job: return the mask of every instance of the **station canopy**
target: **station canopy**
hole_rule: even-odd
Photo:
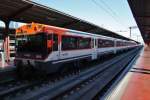
[[[4,31],[5,33],[5,28],[4,27],[0,27],[0,43],[4,36],[3,35]],[[15,38],[14,32],[15,34],[15,29],[14,28],[10,28],[9,31],[10,34],[8,34],[12,39],[12,37]]]
[[[9,30],[10,34],[11,34],[15,33],[15,29],[14,28],[10,28]],[[3,34],[5,31],[4,27],[0,27],[0,34]]]
[[[127,38],[117,34],[113,32],[100,27],[96,25],[78,18],[72,16],[59,11],[34,2],[29,0],[0,0],[0,20],[1,20],[5,22],[9,20],[9,21],[13,21],[26,23],[30,23],[32,22],[45,24],[50,25],[67,28],[70,29],[76,30],[93,33],[108,36],[122,39],[131,40]]]
[[[148,43],[149,45],[150,41],[150,0],[128,0],[128,2],[129,4],[134,17],[140,30],[145,43]]]

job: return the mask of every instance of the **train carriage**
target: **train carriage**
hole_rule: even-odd
[[[61,68],[61,64],[68,62],[74,62],[82,60],[82,59],[93,60],[97,59],[99,55],[118,52],[116,51],[122,49],[129,47],[133,47],[137,44],[136,43],[132,41],[127,41],[119,39],[89,33],[85,32],[78,31],[62,28],[46,25],[35,23],[30,23],[32,24],[28,24],[21,27],[16,30],[16,54],[15,61],[16,67],[17,65],[19,69],[28,68],[36,69],[42,71],[46,73],[51,73],[55,72]]]

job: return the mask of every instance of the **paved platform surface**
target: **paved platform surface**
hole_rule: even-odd
[[[130,71],[132,74],[129,81],[127,86],[121,98],[121,100],[150,100],[150,47],[145,47],[138,60],[131,70]]]
[[[2,64],[1,59],[0,61],[0,72],[4,70],[10,69],[15,67],[13,61],[7,62],[6,61],[3,67]]]
[[[127,74],[121,81],[117,86],[110,96],[109,96],[108,100],[150,100],[150,47],[145,47],[141,53],[138,59],[131,69]]]

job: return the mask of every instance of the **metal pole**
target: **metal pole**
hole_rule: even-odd
[[[130,31],[130,39],[131,37],[131,27],[129,27]]]
[[[10,21],[9,20],[5,20],[4,23],[5,23],[5,27],[4,38],[4,49],[5,57],[5,61],[7,61],[8,63],[9,59],[9,54],[10,56],[9,51],[9,42],[8,38],[9,40],[8,36],[9,32],[9,27]]]

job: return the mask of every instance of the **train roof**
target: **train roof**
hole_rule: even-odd
[[[99,37],[104,39],[108,38],[106,39],[112,39],[112,40],[116,39],[121,41],[124,39],[121,39],[110,37],[97,34],[93,33],[86,32],[75,30],[63,28],[49,25],[42,24],[31,22],[33,23],[29,23],[20,27],[17,29],[16,30],[16,35],[21,35],[21,32],[24,31],[27,33],[33,34],[37,34],[35,33],[38,32],[43,31],[43,28],[47,29],[47,31],[50,29],[52,29],[56,31],[58,31],[63,33],[64,32],[70,32],[78,34],[88,35],[93,36]]]
[[[31,23],[27,24],[20,27],[16,29],[16,35],[22,35],[21,32],[33,34],[37,34],[35,33],[38,32],[39,30],[39,32],[43,30],[43,28],[52,29],[58,31],[66,32],[70,32],[80,34],[86,35],[95,36],[103,38],[114,39],[118,39],[116,38],[111,37],[95,34],[87,32],[84,32],[76,30],[68,29],[54,26],[42,24],[36,23],[31,22],[33,23]]]

